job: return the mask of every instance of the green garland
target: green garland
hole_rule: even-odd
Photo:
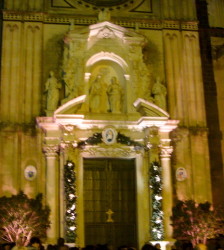
[[[119,132],[117,138],[117,142],[118,142],[122,144],[130,146],[134,146],[135,149],[138,150],[142,148],[143,148],[145,147],[141,144],[133,140],[132,140],[128,137],[120,133]]]
[[[78,146],[79,148],[83,148],[87,145],[95,145],[101,143],[102,143],[102,134],[100,133],[96,133],[94,134],[93,135],[93,136],[88,138],[87,140],[78,142]]]
[[[161,167],[159,163],[160,162],[155,161],[151,163],[150,170],[150,188],[152,191],[152,207],[151,228],[151,232],[152,240],[163,240],[164,238],[164,228],[163,221],[162,200],[162,186]]]
[[[65,238],[67,243],[74,243],[76,239],[77,236],[76,231],[77,226],[76,225],[76,199],[77,201],[75,182],[76,182],[75,171],[74,173],[75,164],[71,161],[68,160],[65,165],[64,168],[64,188],[66,205],[65,220]]]
[[[117,138],[117,142],[122,144],[130,146],[134,146],[135,150],[139,150],[140,149],[145,147],[141,144],[133,140],[132,140],[128,137],[120,133],[118,133]],[[102,143],[102,133],[95,133],[95,134],[87,139],[88,140],[78,142],[78,146],[79,148],[83,148],[87,145],[96,145],[100,143]]]

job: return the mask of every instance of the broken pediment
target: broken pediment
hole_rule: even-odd
[[[83,96],[79,96],[67,102],[57,109],[54,113],[55,116],[63,114],[76,114],[79,109],[80,111],[80,109],[82,105],[85,101],[86,99],[86,95],[81,95]]]
[[[138,98],[133,104],[136,109],[142,116],[155,117],[160,117],[169,118],[169,114],[165,111],[156,105],[151,102],[145,100],[140,98]]]
[[[133,105],[134,101],[138,98],[151,101],[160,107],[164,108],[160,105],[161,101],[160,92],[154,88],[154,78],[151,65],[145,64],[143,50],[146,41],[145,37],[131,30],[112,23],[108,21],[104,21],[89,26],[88,28],[80,28],[73,24],[71,25],[70,30],[64,37],[64,43],[62,63],[62,78],[60,81],[62,86],[61,95],[59,102],[60,108],[57,109],[54,114],[71,114],[82,113],[89,114],[115,115],[120,114],[139,115]],[[151,116],[164,116],[164,113],[157,113],[156,108],[150,111]],[[86,102],[83,98],[80,103],[80,96],[86,96]],[[166,95],[162,93],[165,101]],[[81,102],[85,102],[84,106]],[[150,113],[148,109],[146,113]]]

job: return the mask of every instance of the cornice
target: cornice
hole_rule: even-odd
[[[3,13],[3,21],[8,21],[37,22],[57,24],[67,24],[74,23],[78,25],[90,25],[94,24],[98,22],[97,16],[70,15],[60,14],[52,14],[41,12],[34,12],[14,11],[5,10]],[[198,30],[198,21],[191,21],[169,20],[161,20],[133,18],[122,18],[116,17],[118,18],[112,18],[111,22],[120,26],[125,27],[133,28],[148,29],[155,29],[160,30],[164,29],[177,30]]]

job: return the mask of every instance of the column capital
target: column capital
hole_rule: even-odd
[[[57,145],[47,145],[43,147],[43,152],[45,153],[46,157],[57,156],[57,154],[59,151],[59,146]]]
[[[173,147],[171,146],[161,146],[161,150],[160,154],[161,158],[170,158],[173,151]]]

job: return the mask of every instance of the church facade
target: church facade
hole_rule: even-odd
[[[44,201],[51,209],[50,219],[51,227],[47,233],[47,243],[55,244],[58,237],[63,237],[68,242],[80,247],[91,244],[111,244],[117,247],[126,244],[139,248],[147,241],[159,241],[164,247],[173,241],[172,228],[170,218],[176,200],[192,199],[198,202],[208,201],[216,205],[223,204],[222,190],[224,186],[223,180],[222,137],[223,116],[222,111],[222,97],[224,73],[224,25],[223,20],[224,1],[130,0],[117,1],[69,0],[46,0],[28,1],[8,0],[2,5],[1,70],[1,147],[0,194],[8,196],[22,190],[31,197],[35,197],[38,193],[43,193]]]

